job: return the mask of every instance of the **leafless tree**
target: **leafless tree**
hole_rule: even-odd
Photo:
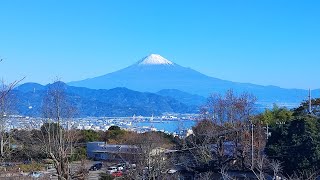
[[[257,99],[251,94],[247,93],[243,93],[238,95],[232,90],[228,90],[224,95],[218,94],[214,94],[210,95],[205,106],[203,108],[202,112],[204,113],[203,117],[208,120],[212,120],[216,124],[221,124],[219,125],[226,124],[235,125],[240,122],[248,121],[254,110],[254,105]]]
[[[270,167],[273,172],[273,178],[275,179],[279,176],[282,171],[282,169],[281,162],[277,160],[271,160],[269,164]]]
[[[13,88],[17,86],[17,84],[21,82],[24,78],[21,79],[10,83],[5,83],[5,81],[3,80],[1,80],[0,89],[0,157],[3,158],[4,158],[5,154],[5,150],[7,147],[7,150],[10,149],[10,146],[5,146],[9,144],[10,138],[10,134],[7,133],[5,129],[10,110],[12,107],[12,102],[10,99],[9,93],[13,90]],[[2,60],[4,59],[0,59],[0,62],[4,61]]]
[[[265,171],[267,167],[266,162],[267,164],[266,160],[267,161],[266,157],[263,155],[260,157],[256,158],[256,162],[254,167],[251,168],[253,169],[251,169],[254,174],[258,180],[264,180],[266,179],[265,172]]]
[[[193,158],[192,164],[196,167],[212,171],[217,171],[223,167],[227,167],[235,170],[240,169],[245,170],[243,169],[249,170],[251,165],[251,152],[254,152],[254,158],[258,157],[261,153],[260,149],[264,146],[264,142],[260,141],[262,137],[260,131],[263,129],[256,125],[259,130],[254,130],[254,140],[252,143],[252,134],[250,129],[254,112],[254,106],[256,99],[252,94],[244,93],[238,95],[231,90],[229,90],[224,95],[218,94],[214,94],[209,97],[207,103],[201,108],[201,120],[193,129],[194,136],[187,138],[189,151],[186,159],[189,159],[190,154]]]
[[[247,156],[251,152],[250,145],[250,125],[252,121],[252,117],[254,112],[254,105],[257,99],[251,94],[247,93],[243,93],[238,95],[232,90],[228,90],[224,95],[218,94],[214,94],[209,97],[205,107],[207,110],[206,114],[209,115],[205,118],[212,121],[215,124],[222,127],[221,129],[224,137],[224,141],[228,141],[234,143],[234,157],[237,157],[237,163],[242,169],[245,168],[248,159]],[[223,131],[229,131],[225,133]]]
[[[236,179],[228,175],[227,170],[228,170],[226,165],[222,166],[220,169],[220,173],[222,177],[222,180],[236,180]]]
[[[8,91],[6,86],[3,82],[1,86],[0,101],[0,154],[3,159],[5,156],[5,146],[9,143],[9,139],[11,139],[7,137],[7,130],[6,132],[7,122],[8,108],[7,104],[8,98],[6,94]]]
[[[126,142],[137,147],[137,151],[136,156],[134,160],[137,164],[136,170],[129,173],[129,178],[138,179],[148,179],[152,180],[159,179],[170,179],[168,173],[167,175],[167,170],[172,166],[170,157],[166,155],[166,149],[170,147],[170,146],[166,139],[162,137],[159,133],[155,132],[149,132],[151,133],[139,134],[135,134],[137,135]]]
[[[21,80],[17,80],[7,84],[3,79],[1,82],[1,86],[2,86],[0,90],[0,100],[1,100],[7,96],[12,89],[13,91],[13,88],[17,86],[17,84],[24,80],[24,78],[19,79]],[[2,60],[4,59],[0,59],[0,62],[4,61]]]
[[[85,166],[85,162],[83,159],[81,162],[81,165],[77,167],[76,171],[75,172],[72,176],[72,179],[83,180],[89,179],[88,178],[89,173],[87,168]]]
[[[77,137],[76,131],[70,130],[70,120],[74,114],[75,110],[69,103],[66,96],[65,91],[65,84],[59,81],[55,81],[54,83],[50,85],[46,95],[43,101],[43,110],[44,118],[46,118],[46,121],[41,128],[43,147],[44,152],[53,160],[54,164],[57,174],[59,180],[67,180],[71,179],[71,172],[69,159],[73,152],[73,146],[76,141]]]
[[[16,86],[19,81],[16,81],[7,85],[2,79],[0,86],[0,157],[3,158],[8,157],[10,149],[10,142],[11,136],[10,132],[8,128],[8,124],[7,123],[13,109],[14,102],[12,94],[10,94],[11,90]]]
[[[198,174],[196,178],[194,179],[199,180],[212,180],[214,175],[213,172],[205,172]]]
[[[313,169],[309,170],[305,170],[297,172],[296,172],[287,179],[291,180],[318,180],[320,176],[320,170],[316,169]]]

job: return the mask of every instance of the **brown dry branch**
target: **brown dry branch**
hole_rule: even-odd
[[[77,132],[70,129],[70,120],[74,113],[74,108],[68,103],[65,92],[65,87],[63,83],[59,81],[56,81],[52,84],[51,84],[43,101],[43,110],[44,118],[46,118],[46,121],[41,128],[41,136],[43,144],[43,151],[47,154],[48,158],[52,159],[59,180],[67,180],[71,179],[70,158],[73,153],[73,146],[77,139]]]

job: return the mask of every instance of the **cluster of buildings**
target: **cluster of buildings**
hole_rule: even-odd
[[[168,125],[168,122],[174,122],[183,121],[192,121],[192,119],[195,119],[196,115],[192,114],[183,115],[175,114],[167,114],[160,117],[144,117],[140,116],[126,117],[94,117],[78,118],[74,118],[69,120],[65,120],[62,122],[62,126],[67,129],[89,130],[100,131],[98,130],[104,131],[108,130],[112,126],[118,126],[123,129],[130,131],[134,131],[140,133],[151,131],[160,131],[171,134],[178,135],[182,134],[184,135],[188,135],[192,133],[190,129],[192,127],[184,127],[184,129],[176,129],[172,128],[169,130],[162,129],[158,129],[154,127],[155,124],[159,125],[160,124],[164,127],[173,126],[173,123]],[[25,129],[29,130],[34,129],[40,129],[43,124],[51,121],[43,118],[36,118],[23,116],[13,115],[11,116],[5,117],[5,119],[2,119],[2,123],[5,127],[5,131],[9,131],[13,129]]]

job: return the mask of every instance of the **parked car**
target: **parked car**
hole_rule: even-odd
[[[47,169],[53,169],[54,167],[54,165],[52,164],[48,164],[46,165]]]
[[[167,173],[169,174],[173,174],[179,171],[175,169],[168,169]]]
[[[112,166],[108,168],[107,171],[108,174],[111,174],[118,171],[117,167],[113,166]]]
[[[120,177],[124,174],[123,173],[122,171],[115,171],[117,172],[113,172],[112,175],[114,177]]]
[[[91,166],[89,170],[92,171],[100,170],[102,168],[102,164],[100,161],[99,163],[95,163],[95,164]]]
[[[136,164],[131,164],[127,163],[125,166],[126,169],[135,169],[136,168]]]
[[[31,174],[30,172],[28,176],[32,177],[33,178],[40,178],[42,175],[42,173],[38,172],[31,172]]]
[[[125,164],[118,164],[117,167],[118,171],[123,171],[125,166]]]

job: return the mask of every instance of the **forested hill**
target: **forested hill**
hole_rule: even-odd
[[[162,96],[157,94],[151,93],[134,91],[126,88],[115,88],[108,90],[97,90],[85,88],[69,86],[60,81],[56,83],[62,83],[65,90],[66,98],[77,110],[77,116],[80,117],[93,116],[97,117],[106,116],[127,116],[140,115],[144,116],[159,115],[166,112],[173,113],[196,113],[198,109],[196,106],[185,104],[169,96]],[[23,115],[34,116],[41,116],[43,100],[47,93],[48,88],[53,85],[51,84],[44,86],[34,83],[27,83],[19,86],[12,91],[15,101],[16,113]]]

